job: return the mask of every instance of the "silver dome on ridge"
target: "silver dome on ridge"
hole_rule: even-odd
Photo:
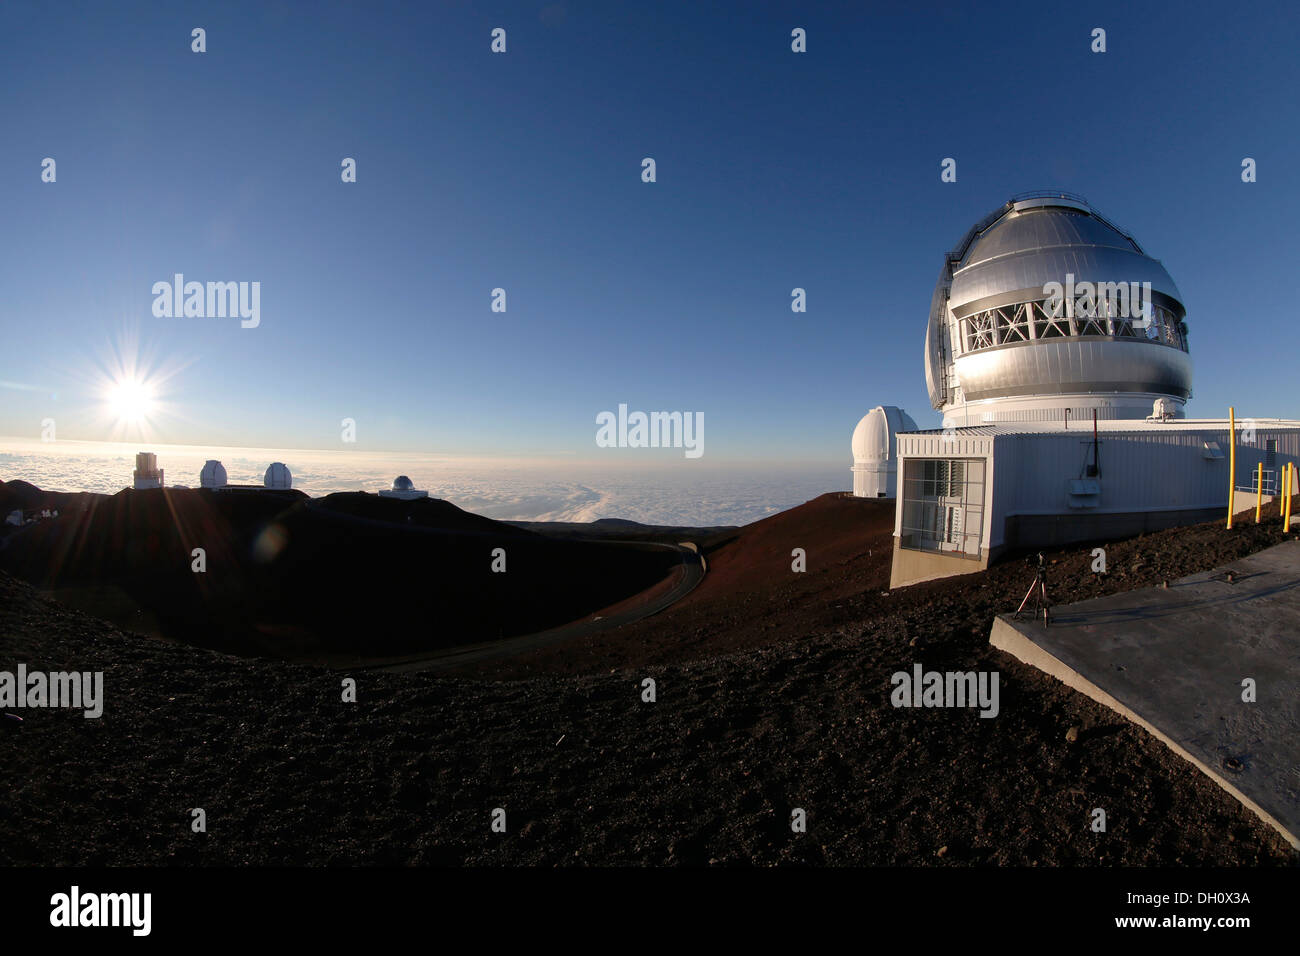
[[[1102,216],[1081,197],[1049,192],[1015,196],[973,226],[954,250],[946,255],[933,298],[925,345],[927,386],[933,406],[943,411],[945,426],[1004,421],[1050,421],[1096,413],[1100,419],[1143,418],[1156,398],[1172,399],[1178,416],[1191,391],[1191,369],[1181,293],[1160,262],[1148,256],[1135,239]]]

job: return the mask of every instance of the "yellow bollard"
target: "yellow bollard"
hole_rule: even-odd
[[[1229,531],[1233,526],[1233,515],[1235,500],[1235,450],[1236,446],[1235,435],[1235,408],[1230,405],[1230,433],[1229,437],[1230,445],[1230,467],[1227,525]]]
[[[1287,485],[1289,478],[1289,463],[1285,463],[1282,471],[1279,475],[1278,484],[1278,495],[1279,515],[1282,520],[1284,533],[1287,529],[1286,505],[1287,499]]]
[[[1285,488],[1287,473],[1287,466],[1284,464],[1283,468],[1278,477],[1278,496],[1279,516],[1283,522],[1283,529],[1285,532]]]
[[[1292,496],[1294,492],[1295,473],[1295,467],[1294,463],[1288,462],[1286,468],[1287,480],[1285,502],[1284,532],[1289,532],[1290,525]]]
[[[1287,466],[1284,464],[1282,471],[1278,473],[1277,484],[1277,499],[1279,511],[1279,517],[1282,517],[1285,532],[1285,488],[1287,473]]]
[[[1282,470],[1277,473],[1275,493],[1279,512],[1279,517],[1283,517],[1284,507],[1284,501],[1283,492],[1285,481],[1285,464]]]
[[[1257,467],[1257,504],[1255,518],[1255,523],[1259,524],[1261,519],[1262,497],[1262,460]]]

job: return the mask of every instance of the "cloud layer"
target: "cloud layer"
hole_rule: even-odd
[[[294,487],[314,496],[343,491],[386,489],[397,474],[409,475],[417,487],[470,511],[501,520],[574,521],[620,518],[651,524],[704,525],[741,525],[789,508],[827,491],[844,490],[849,486],[849,466],[744,464],[722,466],[685,462],[644,468],[486,460],[457,460],[414,455],[165,446],[154,449],[169,485],[197,486],[199,471],[207,458],[221,459],[233,484],[260,484],[266,467],[273,460],[285,461],[293,473]],[[23,479],[48,490],[115,493],[130,485],[135,447],[94,443],[66,442],[42,444],[0,441],[0,480]]]

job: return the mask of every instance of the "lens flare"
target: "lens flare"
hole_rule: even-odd
[[[147,421],[154,408],[153,389],[148,383],[129,378],[114,382],[108,389],[106,399],[110,413],[119,425],[139,425]]]

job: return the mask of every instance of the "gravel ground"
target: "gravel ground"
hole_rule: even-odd
[[[980,575],[881,594],[878,548],[865,541],[794,581],[746,592],[745,555],[761,564],[784,530],[759,522],[714,553],[736,572],[730,585],[693,595],[687,604],[582,648],[552,650],[519,667],[536,675],[513,680],[358,672],[358,703],[341,702],[341,672],[239,657],[139,637],[47,601],[23,583],[0,573],[0,668],[104,670],[106,706],[97,721],[67,710],[24,710],[22,729],[0,729],[0,754],[9,784],[0,826],[0,862],[24,864],[430,864],[1279,865],[1297,862],[1283,840],[1159,742],[1091,701],[987,646],[990,616],[1017,604],[1030,576],[1022,562],[1009,562]],[[1091,574],[1089,547],[1052,553],[1051,585],[1058,602],[1145,585],[1221,564],[1281,540],[1278,528],[1208,524],[1109,544],[1107,577]],[[982,720],[974,710],[896,709],[889,702],[889,675],[917,663],[936,670],[998,670],[1002,712]],[[788,824],[794,807],[807,811],[807,833],[795,834]],[[207,833],[192,833],[190,809],[206,810]],[[1089,814],[1106,809],[1108,832],[1092,833]],[[506,833],[491,832],[492,810],[506,811]],[[656,681],[657,702],[640,699],[646,677]],[[817,516],[787,512],[788,527]],[[837,508],[830,495],[803,508]]]

